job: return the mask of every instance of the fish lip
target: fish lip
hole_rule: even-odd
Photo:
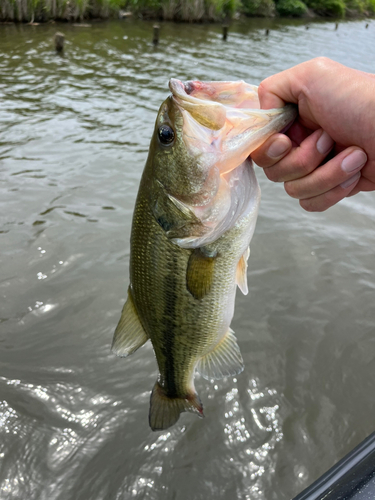
[[[183,96],[188,96],[198,87],[200,82],[189,81],[185,82],[185,83],[177,79],[173,78],[172,77],[169,81],[169,88],[174,96],[182,97],[181,96],[181,89],[183,93]],[[191,97],[193,99],[197,99],[192,97]]]
[[[199,85],[202,82],[196,81],[188,81],[185,83],[172,77],[169,81],[169,88],[172,93],[173,98],[183,106],[183,103],[192,104],[202,104],[202,99],[190,95],[193,91],[199,89]],[[215,108],[216,107],[223,107],[223,105],[216,101],[204,100],[204,106]]]
[[[198,101],[197,100],[197,99],[190,96],[189,97],[189,93],[194,89],[189,89],[189,92],[186,92],[186,88],[184,83],[178,79],[172,78],[169,81],[169,88],[172,93],[173,97],[178,99],[185,100],[192,102]]]
[[[191,96],[186,92],[185,84],[181,81],[172,77],[169,81],[169,88],[172,94],[172,98],[177,105],[184,108],[184,104],[193,104],[198,103],[198,99]]]
[[[200,98],[189,95],[186,91],[191,92],[198,87],[201,82],[197,81],[195,82],[189,81],[185,84],[179,80],[172,78],[169,82],[169,87],[172,93],[172,97],[173,101],[182,112],[187,112],[198,123],[213,130],[218,130],[222,128],[225,122],[226,110],[222,104],[216,101],[204,100]]]
[[[180,93],[178,91],[180,87],[183,91],[184,89],[185,91],[183,82],[177,79],[173,78],[172,77],[169,81],[169,88],[173,95],[178,94]]]

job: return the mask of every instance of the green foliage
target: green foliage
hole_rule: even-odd
[[[249,16],[274,17],[275,13],[284,17],[299,17],[305,15],[307,7],[313,10],[317,15],[341,17],[358,14],[375,15],[375,0],[0,0],[0,20],[13,20],[25,22],[36,21],[46,21],[51,18],[74,21],[85,18],[117,16],[120,9],[124,9],[144,14],[148,17],[154,17],[172,20],[192,22],[207,21],[221,21],[231,18],[238,10]]]
[[[375,0],[367,0],[366,2],[367,6],[366,4],[367,9],[366,9],[369,13],[374,14],[375,12]]]
[[[373,13],[375,12],[375,0],[345,0],[346,7],[349,12],[352,13],[368,14]]]
[[[163,2],[162,0],[129,0],[126,2],[126,7],[131,9],[132,10],[152,9],[156,9],[160,8],[160,7]]]
[[[243,11],[246,15],[250,16],[269,17],[273,17],[275,14],[275,5],[273,0],[242,0]]]
[[[126,0],[0,0],[0,20],[16,20],[22,22],[38,22],[47,21],[50,19],[57,19],[73,21],[80,20],[91,16],[98,17],[107,17],[112,13],[118,16],[118,10],[124,6]]]
[[[345,0],[346,8],[350,10],[354,10],[359,12],[362,13],[365,11],[365,4],[366,2],[362,0]]]
[[[89,11],[91,17],[96,17],[107,18],[113,15],[117,17],[119,10],[125,6],[125,0],[90,0],[89,7],[84,16],[87,17]]]
[[[313,9],[316,13],[320,15],[327,16],[344,17],[346,8],[343,0],[307,0],[306,2],[307,6]]]
[[[222,13],[226,16],[231,17],[240,9],[241,5],[241,1],[239,0],[221,0],[221,6]],[[211,1],[213,0],[208,0]]]
[[[126,2],[123,0],[93,0],[93,4],[96,4],[101,7],[111,9],[115,9],[117,10],[122,8],[125,7]]]
[[[213,21],[217,21],[228,17],[232,17],[237,11],[240,7],[240,0],[204,0],[205,15],[203,16],[207,19]]]
[[[187,21],[189,22],[207,20],[220,20],[227,16],[231,17],[240,7],[240,0],[128,0],[126,6],[131,10],[138,12],[146,12],[150,15],[153,11],[155,15],[159,14],[165,19]]]
[[[156,16],[158,13],[165,19],[187,21],[189,22],[207,20],[217,21],[227,17],[233,16],[240,6],[240,0],[127,0],[127,7],[131,10],[139,12],[145,12],[149,13],[154,12]]]
[[[307,6],[300,0],[279,0],[276,5],[276,9],[279,15],[286,17],[300,17],[306,14],[307,10]]]

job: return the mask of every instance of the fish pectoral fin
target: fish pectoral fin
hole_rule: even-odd
[[[250,253],[250,248],[248,247],[247,249],[241,257],[238,263],[236,271],[236,283],[244,295],[248,295],[247,273],[247,263]]]
[[[197,414],[200,417],[204,417],[203,411],[203,407],[198,395],[194,394],[185,398],[178,397],[172,398],[167,396],[160,384],[156,382],[152,392],[150,400],[149,423],[150,426],[153,431],[164,430],[174,425],[179,420],[180,413],[185,412],[189,412]]]
[[[145,343],[149,339],[142,326],[135,308],[131,294],[128,292],[128,297],[123,308],[120,320],[116,328],[113,339],[111,350],[118,356],[125,357],[133,353]]]
[[[186,281],[187,289],[195,299],[201,299],[209,293],[212,285],[215,262],[216,257],[207,256],[202,249],[198,248],[192,252],[188,262],[186,276]]]
[[[244,367],[242,356],[233,331],[229,328],[226,334],[219,344],[210,352],[199,360],[196,367],[197,371],[206,379],[220,379],[224,377],[237,375],[243,371]]]

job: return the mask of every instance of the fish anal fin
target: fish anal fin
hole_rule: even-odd
[[[238,263],[236,271],[236,283],[244,295],[248,295],[247,273],[247,263],[250,253],[250,248],[248,247],[247,249],[241,257]]]
[[[208,256],[199,248],[192,252],[188,262],[186,277],[186,283],[188,291],[197,299],[201,299],[208,294],[211,289],[213,278],[215,262],[215,257]]]
[[[174,397],[175,398],[168,397],[158,381],[156,383],[151,394],[150,402],[149,425],[153,431],[157,431],[166,429],[174,425],[178,421],[179,417],[182,412],[189,412],[194,413],[201,417],[204,417],[202,404],[197,394],[187,396],[186,398]]]
[[[196,369],[205,379],[220,379],[224,377],[237,375],[243,371],[244,367],[242,356],[233,331],[229,328],[225,336],[213,350],[199,360]]]
[[[111,350],[118,356],[125,357],[133,353],[145,343],[148,339],[148,337],[142,326],[135,308],[132,297],[130,292],[128,290],[128,297],[123,308],[120,320],[116,328],[113,339]]]

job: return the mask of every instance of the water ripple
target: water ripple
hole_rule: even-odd
[[[147,420],[149,396],[157,375],[156,363],[149,343],[128,360],[118,359],[109,353],[112,335],[127,293],[130,226],[137,188],[147,154],[157,110],[168,94],[168,78],[219,80],[244,79],[255,85],[268,75],[321,54],[365,71],[375,72],[375,23],[364,29],[364,21],[341,22],[337,31],[333,22],[310,22],[306,31],[305,20],[256,19],[233,24],[227,44],[222,41],[221,26],[162,23],[160,46],[151,45],[152,23],[133,21],[94,23],[90,30],[79,30],[69,25],[1,25],[0,54],[0,182],[1,292],[0,376],[0,496],[8,499],[51,500],[116,500],[132,498],[219,499],[285,500],[294,496],[373,429],[374,400],[372,383],[375,366],[373,295],[375,289],[373,249],[375,245],[373,194],[369,193],[350,198],[324,214],[306,214],[258,169],[262,192],[262,204],[249,266],[249,296],[238,296],[233,324],[247,368],[239,377],[210,382],[197,377],[197,387],[205,408],[205,420],[186,413],[168,432],[151,433]],[[58,28],[66,33],[65,55],[55,55],[51,38]]]

